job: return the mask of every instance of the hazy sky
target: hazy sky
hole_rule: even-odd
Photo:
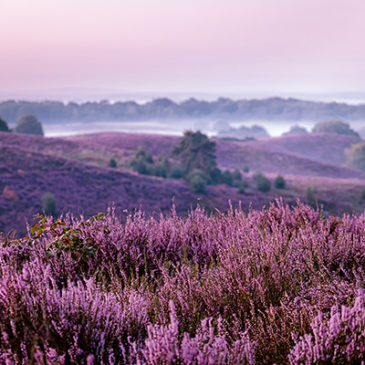
[[[293,92],[324,93],[365,90],[365,0],[0,0],[0,91],[17,92],[63,88],[99,88],[129,91],[158,91],[162,92],[195,91],[221,93],[235,92],[252,93],[268,92],[274,94]]]

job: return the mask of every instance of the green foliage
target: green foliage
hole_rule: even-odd
[[[298,125],[293,125],[288,132],[283,133],[284,136],[293,135],[303,135],[308,134],[308,133],[307,129]]]
[[[351,129],[349,124],[339,120],[330,120],[332,121],[328,121],[317,123],[312,130],[312,133],[332,133],[337,134],[350,135],[359,137],[359,134],[352,129]]]
[[[243,172],[246,173],[248,173],[250,170],[248,166],[246,164],[243,168]]]
[[[151,175],[153,175],[153,164],[154,162],[151,154],[146,151],[142,148],[141,148],[137,150],[135,157],[131,160],[130,165],[132,169],[140,174]]]
[[[223,179],[223,181],[226,185],[231,186],[233,186],[233,177],[232,173],[228,170],[225,170],[222,175]]]
[[[223,175],[221,170],[218,168],[216,167],[211,170],[209,176],[210,174],[210,181],[212,185],[216,185],[224,183]]]
[[[154,164],[154,171],[153,175],[156,176],[165,178],[170,177],[171,173],[171,164],[166,156],[163,155],[159,157],[159,158]]]
[[[275,188],[280,189],[285,189],[286,185],[286,182],[283,176],[279,175],[278,175],[274,181],[274,184]]]
[[[345,154],[347,158],[346,164],[348,167],[357,169],[365,171],[365,142],[359,142],[361,143],[354,144],[348,149],[346,149]]]
[[[7,123],[2,119],[0,117],[0,131],[3,132],[10,132],[10,130]]]
[[[365,188],[363,188],[363,190],[361,192],[361,199],[364,200],[365,200]]]
[[[116,168],[117,167],[117,163],[115,159],[113,158],[111,158],[109,162],[108,166],[112,168]]]
[[[260,172],[255,172],[253,178],[256,183],[257,187],[258,190],[262,192],[269,192],[271,189],[271,182],[265,175]]]
[[[30,134],[39,135],[43,136],[44,134],[43,130],[42,125],[34,115],[25,115],[18,120],[16,125],[15,130],[18,133]]]
[[[318,201],[318,199],[316,190],[309,186],[306,190],[306,197],[307,203],[313,207],[314,207],[317,205]]]
[[[171,169],[170,173],[170,177],[174,179],[182,179],[184,176],[184,172],[182,168],[178,166],[172,166]]]
[[[56,213],[56,201],[55,197],[52,193],[48,192],[46,192],[42,197],[42,205],[44,214],[48,215],[46,216],[52,215],[53,217]]]
[[[186,131],[179,143],[174,149],[172,154],[174,158],[180,162],[180,164],[183,169],[186,176],[195,169],[198,169],[204,171],[209,174],[216,166],[216,156],[215,154],[216,146],[215,142],[210,141],[208,137],[199,131],[195,132],[190,131]]]
[[[242,180],[242,176],[241,172],[237,169],[235,169],[232,173],[232,177],[233,181],[240,181]]]
[[[198,169],[193,169],[195,170],[191,171],[187,177],[187,180],[190,186],[195,193],[203,193],[205,192],[207,183],[208,183],[209,177],[205,172],[205,171]]]

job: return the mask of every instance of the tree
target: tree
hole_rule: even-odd
[[[357,169],[365,171],[365,142],[359,142],[361,143],[354,144],[349,148],[345,150],[345,154],[347,158],[346,164],[348,167]]]
[[[265,175],[260,172],[256,172],[253,176],[253,178],[255,181],[257,185],[257,189],[262,192],[269,192],[271,189],[271,182]]]
[[[210,141],[207,136],[203,134],[199,131],[195,132],[190,131],[186,131],[183,137],[173,151],[172,154],[175,159],[179,161],[186,177],[194,169],[202,170],[208,174],[216,167],[216,156],[215,154],[216,146],[215,142]]]
[[[290,130],[284,133],[283,132],[283,136],[294,135],[304,135],[309,133],[306,128],[302,127],[298,125],[295,125],[291,126]]]
[[[6,122],[7,121],[4,121],[1,117],[0,119],[0,132],[10,132],[10,130]]]
[[[348,135],[359,137],[359,134],[352,129],[351,129],[349,124],[339,120],[330,120],[332,121],[327,121],[318,123],[313,127],[312,132],[313,133],[330,133]]]
[[[286,182],[283,176],[279,175],[278,175],[274,181],[274,184],[275,188],[280,189],[285,189],[286,185]]]
[[[108,166],[112,168],[116,168],[117,167],[117,163],[115,159],[113,158],[111,158],[109,162]]]
[[[42,125],[34,115],[25,115],[18,120],[16,125],[15,130],[18,133],[30,134],[39,135],[43,136],[44,134],[43,130]]]
[[[56,213],[56,202],[55,198],[53,194],[49,192],[46,192],[42,197],[42,203],[44,214],[54,216]]]

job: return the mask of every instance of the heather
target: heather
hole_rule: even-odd
[[[153,156],[154,164],[146,166],[155,169],[155,174],[163,176],[168,167],[165,156],[171,156],[173,149],[179,142],[179,137],[138,134],[110,133],[74,136],[66,138],[48,138],[24,134],[0,132],[0,232],[8,233],[14,231],[17,237],[25,235],[25,222],[32,224],[34,215],[38,212],[46,212],[52,214],[44,204],[44,193],[52,193],[55,199],[56,215],[69,212],[89,217],[106,210],[108,205],[115,203],[118,215],[123,214],[123,210],[141,209],[148,214],[169,212],[172,200],[176,202],[177,215],[185,216],[190,207],[195,207],[197,203],[209,210],[227,211],[229,198],[236,207],[240,200],[247,211],[250,202],[257,210],[279,196],[292,205],[298,198],[314,205],[323,205],[326,215],[336,215],[364,211],[365,201],[362,197],[364,172],[338,166],[346,161],[344,149],[359,141],[357,137],[332,134],[325,135],[317,134],[272,138],[258,141],[238,142],[216,140],[217,169],[212,169],[211,180],[220,181],[218,185],[205,185],[206,176],[199,171],[192,172],[189,181],[184,181],[173,165],[166,178],[137,174],[131,170],[130,163],[140,147]],[[255,171],[261,172],[271,181],[272,187],[269,192],[261,192],[253,178]],[[274,183],[279,173],[286,181],[285,189],[278,189]],[[316,191],[315,199],[307,199],[307,191],[309,187]],[[242,180],[237,180],[236,169],[241,174]],[[115,161],[117,167],[110,166],[111,159]]]
[[[232,208],[226,215],[218,211],[209,215],[200,208],[194,210],[185,218],[177,215],[174,209],[169,214],[156,218],[138,212],[128,215],[123,224],[113,209],[87,219],[70,215],[58,218],[38,217],[36,224],[29,228],[28,236],[18,240],[2,237],[0,249],[0,363],[81,364],[296,364],[363,364],[365,355],[365,216],[324,217],[320,212],[300,203],[291,208],[278,200],[266,209],[245,211]]]

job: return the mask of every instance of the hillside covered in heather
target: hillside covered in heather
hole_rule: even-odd
[[[247,214],[240,209],[208,216],[200,208],[181,219],[174,210],[166,216],[148,218],[141,212],[129,215],[123,225],[113,211],[83,220],[77,218],[55,219],[38,217],[37,223],[31,227],[28,237],[18,240],[0,239],[0,362],[7,364],[29,363],[46,364],[285,364],[362,364],[365,356],[365,229],[365,216],[324,217],[308,206],[300,205],[292,209],[278,201],[265,210],[252,210]]]
[[[296,204],[297,198],[307,202],[307,189],[312,188],[319,205],[323,207],[326,214],[356,213],[365,210],[363,195],[365,172],[344,167],[345,149],[361,140],[357,137],[332,134],[311,134],[300,136],[287,136],[250,141],[215,140],[218,168],[240,171],[245,185],[244,191],[225,185],[208,185],[204,194],[194,193],[184,180],[142,175],[131,170],[130,162],[138,149],[142,148],[147,151],[156,159],[161,155],[169,156],[181,137],[138,134],[114,133],[89,134],[68,137],[48,138],[21,134],[0,132],[0,231],[7,233],[15,229],[18,235],[25,234],[26,222],[31,224],[33,216],[42,210],[42,196],[47,191],[55,196],[58,214],[82,214],[86,217],[92,216],[114,204],[119,214],[141,208],[147,213],[168,212],[175,203],[178,215],[184,215],[198,203],[209,211],[219,210],[226,211],[230,200],[235,207],[241,202],[244,209],[249,209],[250,204],[258,209],[279,196],[289,203]],[[281,190],[273,188],[267,192],[258,191],[253,175],[257,171],[264,173],[273,182],[278,173],[285,177],[286,188]],[[111,158],[116,162],[116,168],[109,168]]]

